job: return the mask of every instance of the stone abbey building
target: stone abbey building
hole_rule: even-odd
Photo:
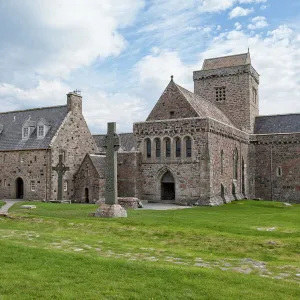
[[[300,114],[259,116],[259,75],[251,63],[250,53],[241,54],[204,60],[202,70],[193,72],[194,94],[176,84],[173,77],[149,115],[146,121],[133,124],[133,133],[120,134],[121,146],[118,152],[118,197],[134,197],[144,200],[184,204],[217,205],[244,198],[259,198],[300,203]],[[75,92],[67,94],[67,105],[11,112],[0,113],[0,198],[15,198],[53,200],[57,199],[57,174],[52,169],[58,162],[59,153],[63,154],[64,164],[70,168],[64,175],[63,188],[63,198],[78,202],[88,202],[93,203],[104,197],[105,185],[105,164],[106,154],[103,145],[105,135],[91,135],[82,113],[82,97]]]

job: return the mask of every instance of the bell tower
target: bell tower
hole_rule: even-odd
[[[193,72],[194,88],[194,93],[213,103],[240,129],[251,134],[254,128],[255,117],[259,115],[259,75],[253,67],[251,61],[249,50],[248,53],[209,59],[205,59],[201,70]]]

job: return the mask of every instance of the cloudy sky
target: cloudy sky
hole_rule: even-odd
[[[260,114],[274,114],[300,112],[300,0],[117,0],[0,0],[0,110],[3,111],[66,104],[66,93],[78,89],[82,90],[84,114],[92,132],[97,133],[105,132],[106,121],[117,121],[119,133],[131,131],[133,122],[145,120],[147,116],[170,80],[170,75],[174,75],[175,82],[193,91],[192,71],[201,69],[203,59],[217,56],[244,53],[250,47],[253,66],[261,74],[260,91]]]

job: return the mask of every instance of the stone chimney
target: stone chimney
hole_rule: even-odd
[[[77,112],[83,113],[82,112],[82,96],[81,96],[79,91],[76,90],[76,91],[68,93],[67,96],[67,103],[68,111]]]

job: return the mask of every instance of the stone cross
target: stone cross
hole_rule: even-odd
[[[106,181],[105,204],[111,205],[118,204],[117,195],[117,152],[120,146],[119,136],[116,133],[116,123],[111,121],[108,125],[107,134],[104,141],[104,148],[106,148],[106,160],[105,175]]]
[[[66,167],[63,162],[63,155],[61,152],[59,155],[59,163],[54,167],[52,167],[52,170],[57,172],[58,176],[58,187],[57,196],[57,200],[64,200],[62,199],[63,185],[63,176],[65,173],[65,172],[69,170],[69,167]]]

